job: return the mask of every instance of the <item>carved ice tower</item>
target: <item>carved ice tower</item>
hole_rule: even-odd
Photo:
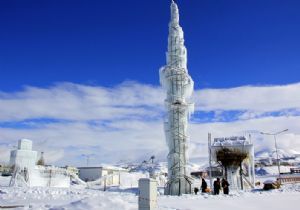
[[[170,195],[179,195],[191,193],[191,180],[187,172],[186,165],[187,167],[187,142],[188,138],[187,133],[187,128],[189,115],[193,112],[194,104],[189,102],[188,100],[192,95],[194,83],[187,70],[187,51],[184,42],[184,36],[183,31],[179,23],[179,13],[177,5],[173,0],[171,6],[171,19],[169,25],[168,47],[167,58],[167,65],[160,69],[160,82],[162,86],[167,92],[167,96],[165,102],[167,110],[167,113],[164,126],[166,139],[169,150],[167,158],[168,160],[168,182],[165,189],[165,194]]]

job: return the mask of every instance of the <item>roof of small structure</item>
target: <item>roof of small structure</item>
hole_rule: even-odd
[[[214,138],[214,143],[213,141],[212,146],[233,146],[248,145],[252,145],[252,144],[249,139],[244,136],[232,136],[230,137]]]
[[[266,180],[262,183],[265,184],[272,184],[276,183],[276,180],[273,180],[270,179]]]

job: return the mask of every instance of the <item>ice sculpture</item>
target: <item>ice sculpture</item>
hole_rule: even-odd
[[[165,123],[165,134],[167,143],[169,150],[168,157],[168,181],[165,190],[165,194],[170,195],[179,195],[191,193],[191,180],[186,171],[187,159],[186,153],[187,147],[187,142],[188,138],[187,133],[188,118],[191,112],[193,112],[194,104],[187,102],[193,91],[194,82],[188,74],[187,65],[187,53],[186,48],[184,45],[184,36],[183,31],[179,24],[179,13],[177,5],[173,0],[171,6],[171,20],[169,24],[168,49],[167,56],[166,54],[167,65],[160,69],[160,83],[167,93],[167,97],[165,101],[167,112]]]
[[[35,167],[37,159],[37,153],[36,151],[32,151],[32,141],[27,139],[20,139],[18,142],[18,148],[14,150],[11,151],[10,158],[10,165],[16,167],[23,169],[25,168],[30,169]]]
[[[255,182],[254,152],[254,148],[250,138],[246,138],[245,136],[232,136],[234,137],[219,138],[215,138],[213,144],[210,146],[212,158],[213,161],[221,164],[224,170],[224,175],[227,179],[230,185],[230,189],[235,190],[241,190],[245,189],[254,188]]]

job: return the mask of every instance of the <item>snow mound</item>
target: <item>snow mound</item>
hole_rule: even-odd
[[[264,167],[261,167],[256,169],[255,171],[256,175],[262,176],[269,175],[278,175],[278,167],[276,166],[268,166]],[[281,173],[288,173],[290,172],[290,168],[294,168],[291,166],[280,166],[280,169]]]

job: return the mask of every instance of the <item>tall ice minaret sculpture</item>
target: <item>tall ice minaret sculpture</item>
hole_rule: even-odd
[[[184,38],[183,31],[179,23],[179,13],[177,5],[173,0],[171,6],[171,19],[169,24],[168,51],[166,57],[167,65],[160,69],[160,82],[162,86],[167,92],[167,96],[165,102],[167,110],[166,120],[164,125],[165,129],[165,134],[169,152],[167,157],[168,161],[168,181],[165,190],[165,195],[179,195],[191,193],[191,180],[187,172],[186,165],[187,167],[187,142],[188,138],[187,134],[188,116],[193,112],[194,104],[187,101],[192,95],[194,83],[191,77],[189,76],[187,68],[187,53],[186,48],[184,45]]]

